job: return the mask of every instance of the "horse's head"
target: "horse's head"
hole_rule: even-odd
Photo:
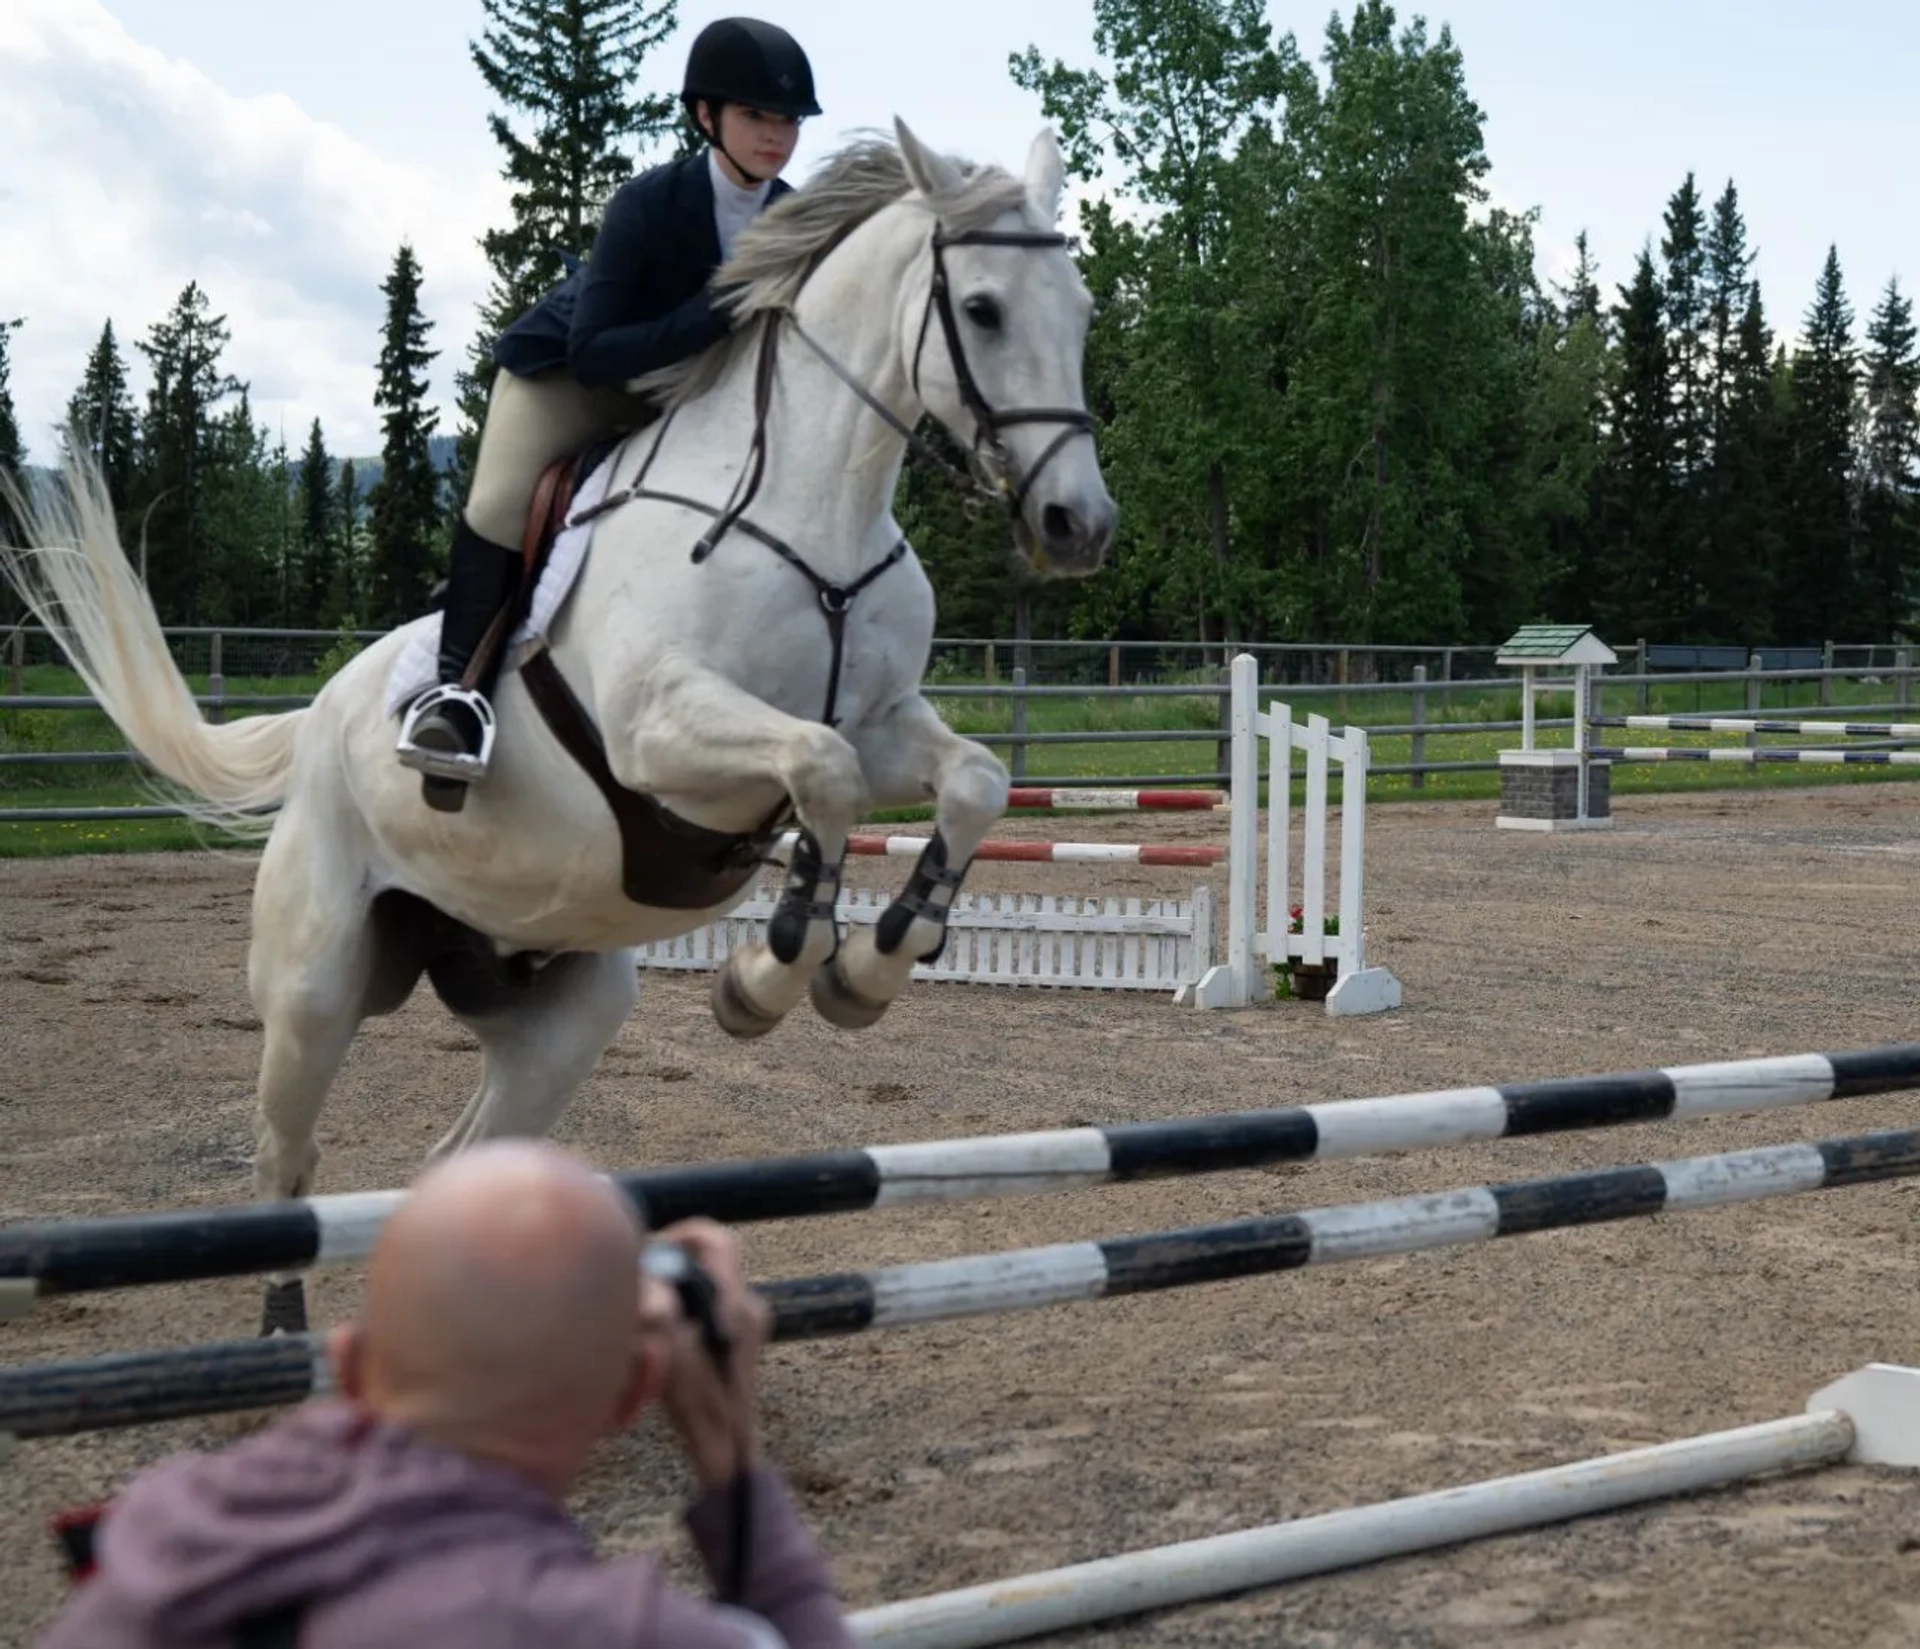
[[[923,265],[928,283],[926,302],[903,305],[904,349],[921,402],[973,454],[975,472],[1004,493],[1012,508],[1019,547],[1036,570],[1052,576],[1088,576],[1102,565],[1113,537],[1118,511],[1102,476],[1083,390],[1082,365],[1093,302],[1056,226],[1063,184],[1061,153],[1051,130],[1042,130],[1029,149],[1025,202],[983,227],[953,228],[941,213],[967,191],[968,179],[953,163],[928,150],[897,117],[896,130],[908,176],[933,213],[936,225]]]

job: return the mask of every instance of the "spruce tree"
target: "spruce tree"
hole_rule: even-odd
[[[1705,566],[1712,556],[1710,517],[1705,500],[1706,472],[1711,446],[1711,388],[1705,220],[1692,172],[1667,203],[1661,248],[1678,479],[1669,526],[1668,575],[1664,583],[1668,622],[1682,634],[1695,630],[1701,618],[1697,607]]]
[[[1708,298],[1704,216],[1691,171],[1667,204],[1661,250],[1664,269],[1662,282],[1667,328],[1677,454],[1683,479],[1690,481],[1703,469],[1708,448]]]
[[[1846,296],[1837,250],[1830,247],[1804,325],[1804,344],[1793,356],[1789,424],[1789,501],[1776,599],[1776,624],[1782,639],[1809,644],[1858,634],[1868,617],[1860,585],[1857,527],[1853,512],[1855,468],[1854,427],[1859,362],[1852,336],[1853,312]]]
[[[126,365],[109,318],[87,361],[82,382],[69,401],[63,443],[79,431],[85,450],[100,467],[116,510],[125,510],[132,489],[136,456],[136,415],[128,389]]]
[[[360,495],[354,462],[350,458],[342,461],[336,483],[333,516],[339,530],[339,546],[327,610],[344,621],[353,620],[358,627],[365,618],[363,605],[365,546]]]
[[[17,472],[24,463],[24,450],[10,388],[10,337],[12,332],[23,324],[22,318],[0,321],[0,473],[11,475]]]
[[[1566,327],[1569,332],[1581,319],[1590,320],[1604,332],[1605,319],[1602,296],[1598,284],[1598,263],[1590,251],[1587,232],[1583,229],[1576,236],[1577,262],[1570,281],[1558,289]]]
[[[1705,414],[1710,447],[1706,471],[1693,488],[1700,526],[1698,640],[1756,646],[1769,632],[1765,593],[1772,573],[1771,554],[1779,535],[1766,515],[1774,492],[1772,472],[1759,453],[1775,433],[1767,410],[1767,332],[1736,187],[1730,178],[1714,205],[1703,250]]]
[[[1739,332],[1748,305],[1755,254],[1750,248],[1734,182],[1730,178],[1714,207],[1704,249],[1704,288],[1708,350],[1705,366],[1711,393],[1713,436],[1718,441],[1739,353]]]
[[[677,24],[677,0],[481,0],[488,27],[468,48],[484,82],[506,109],[489,114],[489,129],[504,154],[503,174],[512,187],[512,222],[483,235],[481,243],[494,273],[479,329],[456,385],[462,420],[455,470],[463,494],[496,369],[490,352],[499,331],[564,276],[563,254],[585,257],[607,198],[636,171],[641,155],[676,128],[677,100],[636,91],[641,70]]]
[[[291,598],[300,627],[329,627],[333,616],[331,608],[336,555],[335,503],[331,458],[325,446],[321,422],[316,416],[311,425],[308,441],[300,460],[298,573]]]
[[[1623,289],[1613,319],[1619,359],[1609,408],[1611,437],[1604,465],[1600,522],[1603,620],[1622,634],[1681,640],[1691,615],[1691,596],[1676,566],[1674,527],[1678,442],[1674,418],[1673,372],[1665,319],[1665,297],[1649,251],[1642,249],[1631,287]]]
[[[1744,306],[1736,320],[1722,376],[1721,405],[1710,475],[1708,502],[1714,552],[1703,568],[1700,640],[1758,647],[1776,639],[1772,594],[1781,551],[1785,452],[1772,340],[1758,283],[1748,281]]]
[[[208,618],[203,602],[212,588],[206,563],[204,508],[219,404],[245,387],[219,366],[229,339],[224,315],[213,314],[206,292],[190,281],[169,313],[136,345],[148,358],[153,379],[140,422],[137,469],[130,505],[143,519],[141,570],[163,619],[192,625]]]
[[[24,462],[24,452],[10,390],[9,342],[12,331],[22,324],[19,319],[0,321],[0,475],[10,479],[16,477]],[[0,624],[17,623],[20,608],[18,600],[11,588],[0,581]],[[11,525],[10,512],[0,503],[0,537],[4,537]]]
[[[430,326],[419,305],[422,271],[410,245],[403,241],[381,289],[388,302],[374,403],[384,411],[383,473],[371,496],[372,552],[368,583],[369,622],[384,627],[416,617],[424,606],[433,579],[434,547],[441,520],[438,478],[433,469],[429,445],[439,414],[426,404],[428,365],[439,352],[426,348]]]
[[[1911,618],[1920,575],[1920,358],[1911,299],[1900,290],[1897,278],[1889,281],[1869,321],[1864,369],[1867,424],[1863,508],[1863,592],[1869,637],[1886,642],[1904,631]]]

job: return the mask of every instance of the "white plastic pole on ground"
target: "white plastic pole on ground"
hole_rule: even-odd
[[[982,1649],[1151,1609],[1180,1604],[1730,1483],[1765,1473],[1855,1460],[1911,1467],[1920,1465],[1920,1370],[1874,1364],[1817,1393],[1807,1414],[1431,1493],[1138,1552],[861,1611],[849,1621],[861,1641],[891,1649]]]

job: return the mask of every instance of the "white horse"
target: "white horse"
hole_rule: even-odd
[[[672,410],[621,448],[575,585],[531,653],[502,672],[492,768],[459,813],[427,807],[418,774],[399,764],[387,694],[397,657],[432,615],[370,645],[297,712],[208,725],[170,658],[154,610],[122,550],[101,474],[82,458],[37,500],[12,495],[32,546],[0,553],[8,577],[144,760],[180,791],[192,817],[266,840],[255,883],[248,983],[264,1029],[255,1125],[255,1197],[306,1196],[316,1177],[316,1117],[361,1021],[405,1002],[423,972],[484,1050],[479,1089],[428,1160],[489,1137],[547,1134],[638,1000],[637,946],[703,925],[739,905],[784,824],[799,830],[784,893],[764,941],[735,950],[713,982],[714,1015],[735,1036],[765,1033],[806,996],[835,1025],[870,1025],[942,944],[953,891],[1007,801],[1008,774],[987,748],[951,733],[920,692],[935,619],[930,585],[889,511],[915,420],[928,411],[970,452],[970,480],[1008,503],[1019,548],[1042,573],[1078,577],[1102,564],[1117,518],[1094,451],[1080,380],[1091,301],[1058,230],[1062,161],[1050,131],[1034,139],[1024,179],[936,156],[896,120],[898,144],[856,143],[745,230],[720,282],[735,289],[736,332],[707,355],[641,382]],[[865,809],[933,800],[934,837],[881,923],[842,939],[833,914],[847,838]],[[270,1281],[264,1332],[305,1325],[299,1275]]]

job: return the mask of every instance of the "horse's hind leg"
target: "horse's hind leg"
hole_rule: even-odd
[[[250,992],[264,1031],[256,1099],[254,1175],[256,1197],[263,1200],[298,1198],[310,1194],[319,1157],[314,1135],[319,1113],[365,1011],[376,966],[376,943],[367,903],[360,893],[363,867],[332,845],[294,803],[282,816],[265,852],[256,882],[249,963]],[[304,1330],[307,1318],[300,1274],[276,1271],[268,1279],[262,1333]]]
[[[440,977],[434,979],[448,1005],[479,1039],[483,1052],[482,1082],[459,1120],[429,1153],[429,1162],[493,1137],[546,1137],[629,1015],[640,992],[637,956],[631,949],[602,954],[569,953],[549,961],[526,985],[476,991],[445,988]]]
[[[947,916],[974,854],[1005,809],[1009,785],[1007,771],[985,746],[953,733],[921,695],[913,694],[871,727],[851,734],[878,806],[903,805],[932,798],[936,800],[936,829],[902,891],[874,925],[857,928],[811,982],[812,1000],[824,1019],[844,1029],[871,1026],[908,985],[915,964],[934,960],[945,945]]]

